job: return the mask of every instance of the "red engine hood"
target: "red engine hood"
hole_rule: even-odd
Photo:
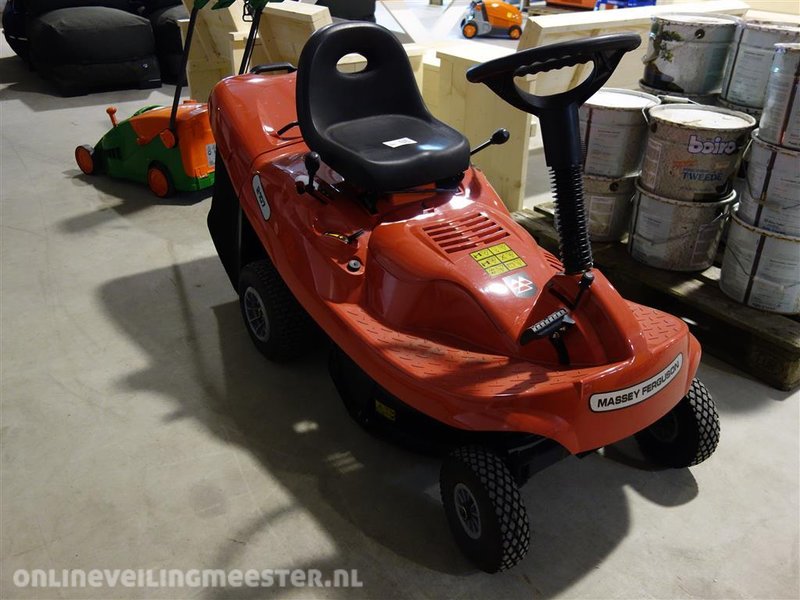
[[[484,202],[479,203],[470,197],[472,181],[468,181],[464,193],[453,197],[450,202],[407,219],[385,219],[373,230],[369,243],[369,257],[366,287],[369,308],[388,322],[404,329],[441,331],[479,346],[509,353],[513,352],[518,338],[544,285],[557,271],[558,262],[550,256],[550,262],[525,232],[520,232],[505,210],[498,210]]]

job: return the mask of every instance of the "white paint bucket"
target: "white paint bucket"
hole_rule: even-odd
[[[756,122],[754,118],[745,114],[720,108],[688,104],[665,104],[648,109],[649,129],[640,182],[645,189],[656,194],[681,200],[694,201],[718,200],[730,192],[733,178],[752,129]]]
[[[645,190],[637,183],[634,197],[628,249],[634,259],[654,267],[675,271],[700,271],[710,267],[715,257],[722,232],[731,208],[736,200],[735,191],[717,202],[686,202],[660,196]]]
[[[635,177],[617,178],[598,177],[591,175],[584,175],[583,182],[585,204],[588,215],[588,229],[591,241],[602,242],[619,241],[627,230],[630,214],[631,202],[635,189]]]
[[[657,97],[643,92],[610,88],[603,88],[588,99],[580,109],[580,129],[584,152],[584,172],[588,174],[615,178],[636,175],[640,169],[643,148],[647,132],[647,123],[643,113],[644,109],[661,103]]]
[[[775,53],[767,86],[764,108],[760,123],[760,138],[770,143],[794,149],[800,149],[800,44],[777,44]]]
[[[690,94],[708,94],[719,90],[730,43],[736,30],[737,18],[724,15],[672,14],[653,16],[647,53],[643,59],[645,66],[643,84],[665,91]]]
[[[720,276],[720,288],[728,296],[751,307],[783,314],[800,314],[800,238],[780,235],[757,228],[742,222],[735,213],[732,219]]]
[[[721,97],[716,98],[716,105],[726,109],[745,113],[755,118],[756,120],[760,119],[762,113],[762,109],[734,103],[728,101]]]
[[[763,107],[766,88],[775,51],[774,45],[778,43],[792,43],[800,41],[800,26],[783,23],[741,20],[737,26],[727,63],[721,91],[721,98],[732,103],[757,108]]]
[[[743,222],[759,228],[790,236],[800,237],[800,151],[795,151],[766,143],[760,139],[757,130],[752,135],[752,142],[747,173],[747,182],[744,192],[740,198],[739,217]]]

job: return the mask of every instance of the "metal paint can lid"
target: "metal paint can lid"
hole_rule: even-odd
[[[740,28],[748,30],[761,31],[774,33],[779,35],[794,36],[800,35],[800,25],[782,22],[743,19],[739,25]]]
[[[760,108],[747,106],[731,102],[719,96],[716,101],[719,106],[726,109],[745,113],[757,119],[761,117],[762,109]]]
[[[668,104],[652,107],[649,111],[649,117],[671,124],[685,127],[718,130],[727,130],[746,129],[756,125],[755,119],[751,116],[741,113],[721,108],[690,104]]]
[[[655,96],[647,93],[634,90],[629,90],[613,88],[602,88],[587,100],[585,104],[591,106],[612,109],[622,109],[620,110],[633,109],[638,110],[659,104],[660,100]]]

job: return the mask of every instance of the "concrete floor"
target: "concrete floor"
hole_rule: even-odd
[[[630,442],[580,460],[570,458],[535,477],[523,490],[533,530],[531,554],[514,570],[493,577],[476,571],[462,558],[450,538],[438,498],[437,463],[366,435],[347,417],[327,375],[323,348],[291,365],[268,364],[252,347],[239,318],[236,298],[217,259],[204,224],[209,202],[203,195],[158,202],[142,187],[79,174],[71,155],[76,144],[95,142],[109,128],[104,108],[113,101],[122,117],[147,104],[169,102],[171,89],[120,92],[67,99],[56,97],[3,46],[0,55],[2,372],[1,449],[0,598],[578,598],[798,598],[798,432],[800,395],[774,391],[708,356],[699,373],[717,400],[722,422],[722,443],[713,459],[689,471],[648,470]],[[365,587],[355,589],[32,589],[13,586],[16,569],[94,568],[357,569]]]

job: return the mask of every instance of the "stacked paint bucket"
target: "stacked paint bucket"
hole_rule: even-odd
[[[644,74],[639,87],[647,92],[658,95],[663,94],[680,95],[700,104],[715,104],[716,94],[720,91],[729,49],[739,22],[737,18],[724,15],[671,14],[653,16],[647,52],[643,60],[645,64]]]
[[[718,104],[723,107],[748,113],[759,119],[764,104],[765,93],[775,50],[775,43],[800,43],[800,26],[783,23],[752,20],[741,20],[737,25],[730,48],[723,78]]]
[[[714,260],[722,233],[737,196],[733,188],[733,182],[756,121],[753,116],[741,112],[713,106],[722,85],[728,53],[740,19],[724,15],[670,14],[653,17],[643,77],[639,86],[645,91],[661,95],[681,95],[690,103],[664,104],[647,109],[648,131],[641,176],[636,183],[628,248],[634,259],[654,267],[677,271],[699,271],[710,267]]]
[[[676,271],[697,271],[706,269],[713,264],[723,229],[736,198],[733,181],[751,132],[756,124],[755,119],[747,114],[718,107],[678,103],[655,106],[647,110],[649,124],[641,176],[636,184],[628,249],[634,259],[654,267]]]
[[[775,45],[767,83],[763,112],[759,128],[753,134],[745,188],[741,197],[738,212],[733,216],[720,277],[720,286],[723,292],[732,298],[755,308],[785,314],[800,314],[800,43],[780,43]]]
[[[642,92],[604,87],[591,97],[580,109],[580,126],[584,157],[584,196],[588,219],[588,229],[591,240],[597,242],[619,241],[627,231],[630,215],[631,200],[635,190],[635,180],[641,169],[642,153],[648,128],[643,111],[660,103],[658,97]]]

